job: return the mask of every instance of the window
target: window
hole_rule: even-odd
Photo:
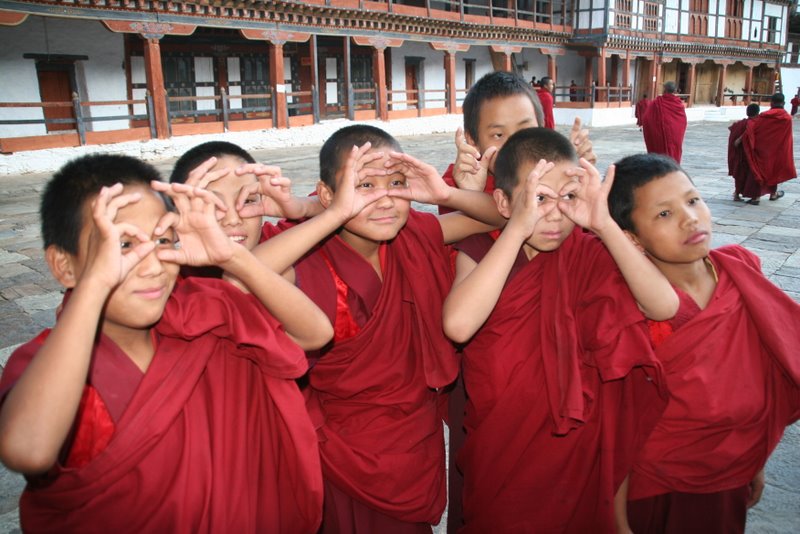
[[[262,55],[244,56],[240,58],[241,88],[242,94],[266,94],[270,92],[269,81],[269,71],[266,57]],[[252,98],[245,101],[245,107],[267,107],[267,98]]]
[[[765,17],[766,27],[765,29],[766,33],[766,42],[773,43],[779,43],[778,17],[768,16]]]
[[[162,65],[164,77],[164,84],[168,97],[187,97],[195,95],[194,87],[195,85],[193,57],[188,55],[167,54],[163,56]],[[178,101],[170,100],[169,105],[170,112],[192,111],[196,109],[195,105],[196,101]]]
[[[644,31],[653,32],[657,32],[659,28],[659,4],[655,2],[644,2],[644,14],[643,27]]]
[[[476,59],[464,59],[465,73],[465,90],[471,88],[475,81],[475,69]]]
[[[615,0],[615,26],[622,28],[631,28],[631,14],[632,0]]]

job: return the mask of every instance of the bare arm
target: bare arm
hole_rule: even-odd
[[[567,185],[559,194],[562,199],[559,203],[560,210],[577,224],[594,232],[600,237],[619,268],[639,307],[647,318],[658,321],[671,319],[678,310],[679,302],[677,295],[669,282],[653,263],[640,252],[610,216],[607,203],[608,193],[614,180],[614,165],[609,167],[605,180],[601,183],[599,172],[587,160],[581,160],[582,169],[576,170],[577,181]]]
[[[629,525],[627,515],[627,502],[629,477],[626,477],[615,495],[614,501],[614,505],[616,529],[617,534],[632,534],[632,531]]]
[[[133,225],[113,223],[118,209],[139,199],[141,194],[121,195],[122,186],[118,184],[112,188],[104,188],[94,202],[92,214],[95,224],[86,253],[86,266],[50,335],[8,395],[0,411],[0,459],[9,469],[30,475],[46,472],[55,462],[74,421],[86,381],[102,310],[111,292],[127,275],[130,270],[153,250],[154,242]],[[66,279],[63,269],[66,253],[52,248],[47,250],[48,261],[57,277]],[[119,240],[124,234],[139,239],[139,244],[123,255]]]

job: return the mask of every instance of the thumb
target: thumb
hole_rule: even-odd
[[[480,162],[482,169],[488,170],[493,163],[499,150],[496,146],[491,146],[486,150],[481,158]]]

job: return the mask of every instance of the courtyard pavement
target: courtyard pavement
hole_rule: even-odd
[[[787,195],[772,203],[763,197],[760,207],[732,202],[733,181],[727,175],[727,123],[700,122],[689,124],[684,149],[683,166],[694,180],[711,209],[714,219],[714,246],[738,243],[759,254],[765,275],[800,303],[800,183],[796,180],[782,185]],[[51,279],[44,261],[39,235],[38,202],[47,174],[28,174],[17,176],[0,176],[0,369],[17,345],[32,338],[43,328],[53,325],[55,307],[61,302],[60,286]],[[750,511],[747,533],[779,533],[800,532],[800,423],[788,428],[782,442],[767,465],[767,486],[760,503]],[[285,175],[293,179],[296,194],[305,194],[312,189],[318,175],[317,146],[256,151],[252,154],[260,161],[281,166]],[[595,128],[591,133],[601,170],[620,157],[645,150],[641,134],[636,127]],[[398,138],[406,151],[443,171],[455,155],[451,133]],[[18,532],[17,501],[23,486],[23,478],[0,468],[0,534]],[[167,177],[174,159],[154,162]],[[796,121],[794,134],[798,138],[800,121]],[[800,147],[795,142],[795,161],[800,153]]]

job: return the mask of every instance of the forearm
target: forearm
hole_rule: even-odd
[[[244,284],[247,288],[284,327],[287,334],[304,350],[314,350],[323,346],[333,337],[333,328],[326,315],[301,291],[259,260],[242,246],[231,260],[222,267]]]
[[[614,502],[614,506],[616,529],[617,534],[628,534],[632,532],[628,522],[627,513],[627,502],[629,478],[626,477],[615,495]]]
[[[109,292],[86,284],[79,284],[74,290],[57,323],[41,348],[7,396],[0,413],[0,457],[10,469],[27,474],[43,473],[55,463],[60,450],[74,422],[86,382],[101,313]]]
[[[463,343],[469,340],[485,322],[493,310],[505,285],[505,283],[522,245],[522,241],[504,232],[499,237],[485,257],[480,261],[468,275],[461,280],[457,280],[444,303],[443,312],[443,327],[446,335],[455,342]]]
[[[658,321],[666,320],[672,318],[678,310],[679,302],[677,294],[667,279],[649,259],[640,251],[634,245],[617,225],[610,225],[600,236],[621,272],[639,307],[647,318]]]
[[[253,249],[253,253],[262,263],[275,272],[283,273],[312,248],[345,223],[344,217],[337,215],[333,210],[326,210],[313,218],[297,225],[263,242]]]
[[[455,211],[459,211],[472,218],[486,224],[496,227],[501,227],[505,225],[507,221],[498,211],[496,203],[491,195],[480,191],[472,191],[455,188],[449,188],[449,196],[439,204]]]

